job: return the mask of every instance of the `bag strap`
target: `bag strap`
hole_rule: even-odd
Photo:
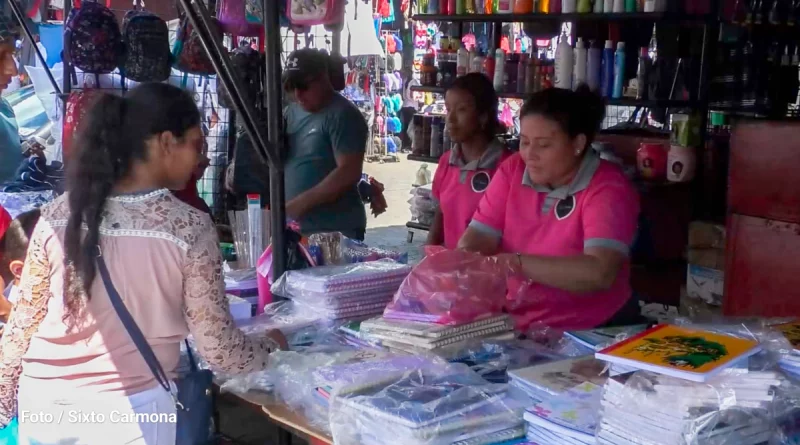
[[[114,286],[105,262],[102,256],[102,252],[98,244],[97,251],[96,263],[102,280],[111,302],[120,320],[148,366],[156,380],[167,392],[171,394],[176,404],[179,408],[183,409],[172,389],[169,378],[161,366],[155,354],[135,321],[130,313],[127,309],[121,297]],[[192,371],[196,371],[197,366],[190,351],[189,356],[191,363]]]

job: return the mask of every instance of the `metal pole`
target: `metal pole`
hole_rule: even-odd
[[[273,165],[277,160],[277,151],[275,146],[270,147],[255,118],[255,112],[252,106],[244,100],[244,91],[232,68],[227,54],[211,33],[214,28],[208,13],[202,1],[192,0],[180,0],[194,29],[198,33],[201,43],[206,51],[213,66],[218,75],[218,81],[222,82],[228,92],[237,115],[241,119],[246,131],[254,143],[257,153],[266,164]]]
[[[27,38],[31,43],[39,61],[42,65],[50,81],[60,98],[62,91],[49,68],[46,61],[36,43],[33,35],[27,24],[25,17],[18,5],[16,0],[8,0],[13,14],[19,22]]]
[[[284,145],[283,132],[283,115],[281,71],[281,58],[282,44],[280,36],[279,6],[277,0],[263,0],[265,39],[266,54],[264,87],[267,113],[267,129],[270,144],[278,150],[277,163],[270,163],[270,208],[273,255],[272,272],[275,279],[281,276],[286,270],[285,192],[283,162]]]
[[[69,74],[70,68],[66,60],[62,60],[63,71],[62,82],[63,90],[61,112],[62,110],[62,117],[66,116],[66,108],[69,95],[72,89],[71,79]],[[64,34],[66,34],[66,30],[68,19],[72,6],[72,0],[65,0],[64,3],[63,22]],[[68,49],[65,47],[62,52],[62,54]],[[62,136],[62,145],[63,143],[63,134]]]

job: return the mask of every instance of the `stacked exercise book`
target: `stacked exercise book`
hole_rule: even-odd
[[[597,351],[609,346],[625,340],[646,330],[649,325],[642,324],[626,326],[601,328],[578,331],[568,331],[564,333],[564,337],[567,341],[567,347],[562,351],[565,355],[574,356],[580,354],[592,354]],[[635,371],[636,369],[632,367],[614,363],[609,367],[609,373],[613,376]]]
[[[782,332],[792,347],[790,353],[779,360],[779,366],[783,371],[792,376],[800,378],[800,322],[792,322],[779,325],[775,328]]]
[[[596,443],[595,435],[599,419],[599,414],[603,390],[603,386],[589,382],[585,382],[569,389],[560,395],[543,402],[538,403],[524,413],[524,419],[527,424],[526,436],[529,441],[537,445],[592,445]]]
[[[774,399],[774,388],[782,384],[782,379],[777,372],[749,370],[749,358],[761,350],[757,341],[718,333],[669,325],[660,325],[596,353],[598,359],[626,366],[641,372],[618,375],[607,379],[601,401],[602,411],[596,434],[598,443],[606,445],[669,445],[682,443],[756,445],[769,442],[771,432],[769,408]]]
[[[413,353],[422,351],[431,353],[447,359],[455,359],[464,345],[477,339],[487,339],[498,340],[514,338],[513,329],[513,320],[507,315],[500,315],[485,318],[475,321],[458,325],[446,325],[424,322],[389,319],[383,317],[366,320],[360,324],[360,339],[373,343],[379,343],[383,346],[394,350]]]
[[[569,358],[508,371],[509,383],[511,390],[526,396],[535,403],[539,403],[551,400],[563,395],[573,388],[585,383],[591,383],[601,386],[607,381],[606,367],[605,363],[590,356],[585,356],[574,358]]]
[[[327,320],[342,320],[365,319],[382,313],[405,278],[411,270],[410,266],[389,260],[344,265],[324,266],[286,272],[279,280],[274,283],[271,290],[273,294],[292,299],[300,310],[307,310]]]

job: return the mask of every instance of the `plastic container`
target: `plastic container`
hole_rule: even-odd
[[[602,0],[603,1],[603,12],[606,13],[610,13],[614,12],[614,10],[615,0]],[[598,2],[602,1],[600,0],[595,0]]]
[[[606,40],[604,49],[602,55],[601,96],[605,97],[609,97],[613,94],[614,76],[614,65],[615,61],[613,43],[611,40]]]
[[[613,12],[616,13],[624,13],[625,11],[625,0],[614,0],[613,7]]]
[[[497,14],[508,14],[513,13],[514,9],[514,0],[497,0]]]
[[[570,46],[566,32],[563,32],[559,40],[556,52],[555,65],[555,74],[554,85],[556,88],[571,89],[572,85],[573,55],[573,48]]]
[[[534,12],[534,0],[515,0],[513,12],[516,14],[529,14]]]
[[[576,12],[576,0],[561,0],[562,13],[572,13]]]
[[[505,80],[505,54],[502,48],[495,49],[494,66],[493,83],[495,90],[499,92],[503,91]]]
[[[667,164],[667,180],[671,182],[689,182],[694,178],[696,170],[696,156],[695,149],[691,147],[687,147],[676,145],[672,145],[669,150]]]
[[[589,48],[587,52],[587,66],[586,70],[587,86],[594,92],[599,92],[602,67],[602,49],[596,46],[593,41],[590,41]]]
[[[587,84],[587,52],[582,38],[578,38],[576,44],[574,51],[574,57],[573,78],[572,86],[575,91],[582,84]]]
[[[478,53],[473,56],[471,61],[470,68],[470,73],[482,73],[485,60],[485,58],[482,54]]]
[[[462,15],[466,13],[466,1],[468,0],[456,0],[455,10],[457,15]]]
[[[649,86],[648,83],[648,78],[651,68],[651,61],[648,54],[648,48],[643,46],[640,50],[637,71],[637,94],[636,98],[641,100],[643,99],[647,99]]]
[[[625,0],[625,12],[628,13],[632,13],[636,12],[637,6],[637,4],[636,0]]]
[[[613,91],[612,98],[621,98],[622,96],[625,77],[625,42],[617,42],[617,50],[614,55],[614,74]]]
[[[641,177],[647,180],[654,181],[664,181],[666,177],[668,158],[667,148],[664,144],[654,143],[642,143],[637,151],[637,169]]]
[[[596,13],[603,13],[604,11],[604,1],[602,0],[594,0],[593,12]]]
[[[457,63],[456,76],[459,77],[466,75],[468,73],[470,65],[469,52],[463,46],[458,49],[457,54]]]
[[[592,1],[590,0],[578,0],[577,3],[577,12],[580,13],[591,13],[592,11]]]

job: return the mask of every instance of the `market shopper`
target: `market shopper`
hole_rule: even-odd
[[[442,245],[453,250],[469,224],[476,209],[499,165],[512,154],[497,136],[502,129],[497,116],[498,98],[490,79],[479,73],[472,73],[456,79],[446,93],[445,100],[447,112],[446,123],[451,139],[456,145],[441,156],[433,181],[432,194],[438,205],[435,217],[426,242],[431,245]]]
[[[261,338],[248,338],[234,325],[225,296],[221,268],[221,256],[214,226],[208,216],[175,198],[168,190],[183,187],[196,167],[203,142],[199,112],[191,96],[178,88],[163,84],[142,84],[123,97],[103,95],[88,114],[69,172],[69,192],[45,207],[33,233],[20,285],[20,295],[0,344],[0,423],[6,425],[18,412],[21,443],[120,443],[146,445],[175,444],[175,424],[163,419],[177,410],[170,394],[159,385],[115,312],[96,267],[99,253],[109,269],[111,279],[163,368],[173,378],[180,358],[180,343],[191,333],[200,355],[214,368],[233,373],[248,372],[266,367],[269,353],[286,343],[282,335],[274,330]],[[92,413],[97,420],[69,417],[68,413]]]
[[[562,329],[586,329],[604,325],[617,319],[616,314],[624,312],[631,298],[629,250],[636,232],[639,204],[637,192],[618,166],[601,159],[590,146],[605,114],[602,98],[582,87],[577,91],[550,89],[534,94],[521,109],[521,150],[502,165],[492,181],[459,245],[464,249],[495,255],[510,266],[515,277],[509,280],[508,304],[519,328],[523,330],[536,323]]]
[[[14,112],[8,101],[3,98],[0,101],[0,184],[13,180],[15,173],[23,159],[20,136]],[[0,10],[0,94],[7,89],[18,72],[16,63],[14,59],[15,43],[18,25],[7,11]]]
[[[301,49],[289,55],[283,75],[283,84],[286,92],[292,96],[292,103],[285,109],[288,143],[288,151],[285,163],[285,180],[286,212],[289,217],[298,221],[304,235],[322,232],[340,232],[351,238],[363,240],[366,227],[366,212],[357,188],[362,175],[363,163],[368,137],[368,127],[358,108],[337,92],[332,85],[329,74],[330,56],[315,49]]]

